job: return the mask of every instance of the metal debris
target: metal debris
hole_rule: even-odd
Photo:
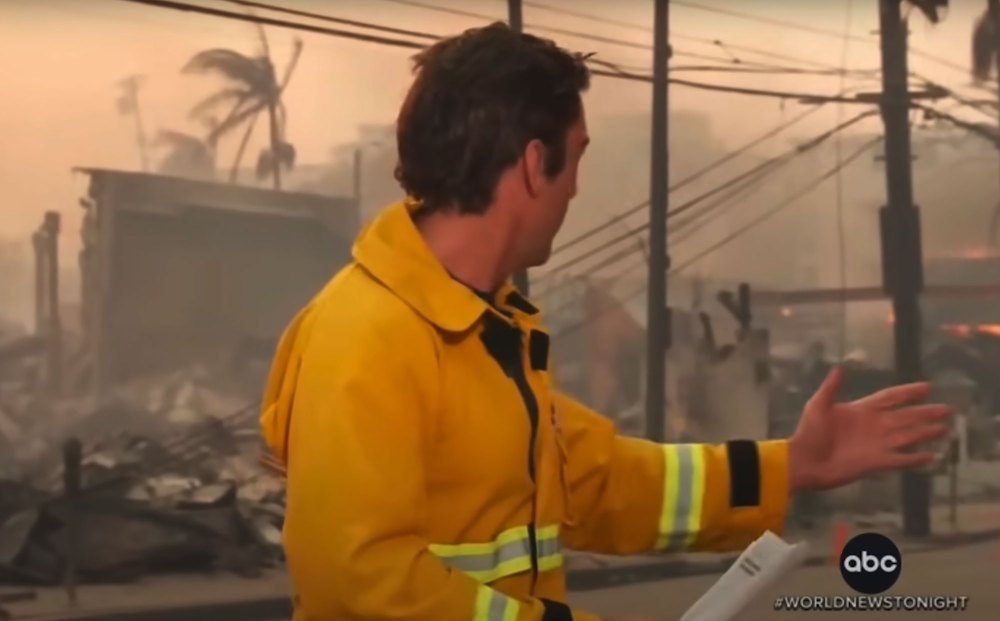
[[[72,568],[81,583],[125,580],[160,571],[229,571],[250,577],[282,560],[281,532],[284,516],[284,485],[279,476],[261,466],[262,443],[257,427],[257,397],[202,366],[142,379],[116,388],[101,403],[89,395],[49,399],[25,369],[32,365],[30,355],[0,371],[0,583],[61,585],[73,549]],[[64,494],[61,446],[70,436],[81,440],[80,493],[72,506]],[[70,535],[74,518],[78,535]]]

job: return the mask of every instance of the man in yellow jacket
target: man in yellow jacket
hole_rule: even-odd
[[[626,555],[654,551],[728,551],[742,548],[767,529],[781,533],[791,492],[841,485],[873,471],[927,463],[933,455],[899,450],[942,436],[947,408],[930,405],[903,406],[926,396],[927,386],[919,384],[890,389],[851,404],[835,402],[840,373],[834,372],[809,404],[791,440],[667,445],[617,435],[611,422],[560,392],[549,372],[549,338],[536,308],[507,282],[514,272],[544,263],[577,185],[577,170],[588,141],[581,94],[589,84],[583,59],[540,39],[494,24],[436,44],[416,57],[416,77],[398,117],[398,178],[409,199],[390,207],[359,235],[351,261],[295,319],[282,338],[267,388],[262,423],[268,444],[287,469],[286,550],[298,621],[594,621],[596,616],[567,606],[563,550]]]

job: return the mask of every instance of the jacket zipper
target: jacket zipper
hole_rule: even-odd
[[[531,521],[528,527],[529,544],[531,557],[532,575],[531,592],[533,593],[536,585],[539,571],[538,564],[538,547],[536,527],[537,509],[537,491],[535,451],[537,440],[539,412],[537,399],[528,382],[522,357],[519,356],[516,368],[512,369],[513,373],[513,380],[525,405],[531,426],[530,442],[528,456],[528,471],[533,485]]]

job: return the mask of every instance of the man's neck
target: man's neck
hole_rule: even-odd
[[[467,286],[482,292],[493,292],[511,276],[512,270],[505,265],[509,260],[504,254],[504,249],[509,246],[499,222],[493,222],[490,214],[480,216],[464,215],[446,212],[431,212],[416,219],[415,224],[431,252],[454,278]]]

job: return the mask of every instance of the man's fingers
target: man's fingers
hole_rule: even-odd
[[[892,455],[889,459],[887,466],[893,469],[913,468],[927,465],[936,461],[938,457],[934,452],[916,452],[914,453],[897,453]]]
[[[852,404],[870,408],[885,409],[901,406],[927,397],[931,390],[930,384],[925,382],[916,382],[918,383],[905,384],[884,389],[855,401]]]
[[[897,431],[892,437],[892,444],[893,448],[898,449],[910,447],[914,445],[935,441],[946,435],[948,431],[948,426],[941,424],[928,424],[917,428]]]
[[[823,409],[827,409],[833,406],[836,402],[839,393],[843,378],[843,369],[839,366],[834,366],[826,377],[821,385],[810,399],[810,405],[816,407]]]
[[[954,409],[950,406],[939,404],[930,404],[926,405],[911,406],[884,413],[891,429],[899,429],[919,425],[934,423],[946,420],[954,414]]]

